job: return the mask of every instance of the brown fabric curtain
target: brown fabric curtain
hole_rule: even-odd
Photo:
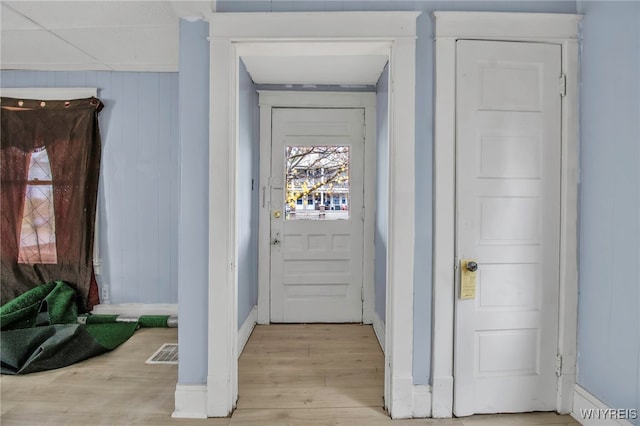
[[[37,285],[61,279],[76,288],[80,298],[79,305],[88,311],[98,302],[96,281],[93,277],[93,244],[101,150],[101,142],[98,123],[98,114],[103,107],[100,100],[93,98],[64,101],[42,101],[1,98],[1,131],[0,136],[1,158],[1,207],[2,212],[1,233],[2,245],[1,300],[3,304]],[[57,264],[32,264],[18,263],[18,252],[23,208],[28,175],[28,154],[43,147],[47,149],[52,176],[57,260]]]
[[[0,226],[1,230],[1,249],[0,253],[3,266],[6,260],[9,264],[17,261],[19,245],[19,236],[21,220],[20,214],[23,210],[24,200],[25,199],[28,162],[29,157],[27,153],[15,147],[3,148],[1,151],[0,162],[2,177],[0,191],[1,195],[0,200],[1,221]],[[3,285],[2,294],[5,290]]]

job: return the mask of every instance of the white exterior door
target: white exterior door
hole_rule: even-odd
[[[272,114],[271,219],[270,322],[362,322],[364,165],[364,144],[365,134],[364,109],[332,109],[274,108]]]
[[[459,261],[472,260],[478,262],[476,296],[468,299],[461,298],[460,278],[463,263],[457,265],[454,383],[454,414],[460,416],[482,413],[548,411],[555,410],[557,385],[555,370],[558,336],[561,110],[560,78],[561,74],[561,46],[549,44],[461,40],[457,42],[456,123],[457,138],[456,147],[456,256]]]

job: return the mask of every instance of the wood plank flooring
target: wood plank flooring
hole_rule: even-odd
[[[372,327],[349,324],[339,326],[322,324],[296,325],[256,326],[239,360],[239,389],[238,410],[251,409],[347,408],[383,407],[384,359]]]
[[[0,421],[1,425],[197,425],[349,425],[428,425],[497,426],[577,425],[571,417],[547,413],[481,416],[438,420],[426,419],[392,421],[382,409],[384,359],[370,326],[354,325],[273,325],[256,327],[239,361],[239,391],[238,408],[229,419],[172,419],[177,369],[176,365],[149,365],[144,363],[163,343],[177,342],[177,329],[142,329],[115,351],[62,369],[22,376],[0,376]]]

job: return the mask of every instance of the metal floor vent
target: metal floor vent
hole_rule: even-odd
[[[148,364],[178,364],[178,343],[165,343],[145,362]]]

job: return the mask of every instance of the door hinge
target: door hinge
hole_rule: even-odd
[[[562,355],[558,354],[557,353],[555,360],[555,373],[557,377],[560,377],[562,374]]]
[[[362,286],[361,289],[361,301],[364,302],[364,286]]]
[[[566,75],[561,73],[559,85],[560,95],[561,97],[565,97],[566,95]]]

